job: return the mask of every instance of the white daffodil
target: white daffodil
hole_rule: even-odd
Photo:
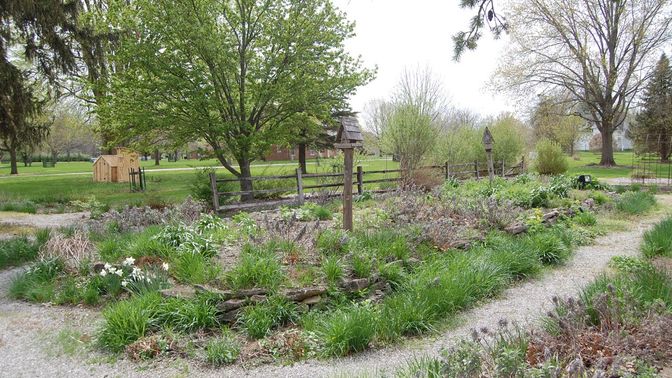
[[[121,282],[122,287],[126,287],[128,285],[128,281],[124,280]]]
[[[107,275],[107,271],[104,269],[100,271],[100,275],[104,277],[105,276]]]
[[[107,263],[104,265],[104,269],[108,270],[112,267],[111,264]]]
[[[117,275],[120,277],[123,275],[123,271],[120,269],[117,270],[113,273]]]
[[[134,264],[135,260],[133,257],[129,257],[124,260],[123,265],[128,266],[130,266]]]
[[[162,265],[162,269],[165,271],[168,271],[169,269],[169,264],[164,262]]]

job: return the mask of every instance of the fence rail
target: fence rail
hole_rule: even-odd
[[[289,175],[263,176],[243,178],[217,178],[214,172],[209,174],[211,189],[213,196],[213,207],[221,212],[263,207],[272,207],[287,204],[302,205],[306,199],[306,191],[311,191],[317,189],[338,188],[343,186],[343,179],[331,182],[319,182],[323,179],[332,179],[343,178],[343,173],[329,173],[303,174],[298,167],[295,174]],[[358,166],[353,175],[353,191],[360,195],[365,192],[365,185],[398,182],[402,179],[401,174],[403,169],[364,170],[363,166]],[[472,177],[479,179],[489,176],[487,166],[476,161],[472,163],[434,165],[421,167],[417,170],[440,170],[444,178],[466,179]],[[287,180],[294,179],[292,186],[267,189],[255,189],[244,191],[219,191],[218,184],[240,182],[244,180],[252,182],[257,181],[280,180]],[[294,193],[292,197],[280,199],[221,204],[222,197],[234,197],[250,195],[254,197],[261,195],[276,194],[288,194]],[[524,157],[521,163],[506,168],[504,160],[494,165],[494,171],[497,176],[510,177],[521,174],[525,169]],[[387,174],[400,174],[395,177],[379,177]],[[377,189],[372,191],[379,192],[390,191]],[[328,196],[335,196],[340,194],[327,193]],[[307,179],[313,182],[306,182]]]

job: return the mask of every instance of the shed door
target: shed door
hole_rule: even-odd
[[[111,182],[118,182],[118,172],[117,167],[111,167]]]

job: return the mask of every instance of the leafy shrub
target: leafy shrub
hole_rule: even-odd
[[[297,309],[295,304],[282,297],[277,296],[270,298],[265,302],[253,306],[249,306],[244,309],[239,320],[240,323],[250,337],[254,339],[264,338],[274,328],[297,320]]]
[[[363,305],[355,305],[351,307],[340,309],[326,316],[319,322],[315,331],[319,339],[324,345],[324,354],[328,356],[344,356],[350,353],[362,351],[367,348],[374,337],[376,332],[376,324],[378,317],[376,313],[371,307]]]
[[[547,175],[556,175],[565,173],[568,169],[568,161],[560,145],[547,139],[542,139],[537,143],[536,148],[537,156],[534,165],[535,170],[540,174]]]
[[[668,217],[654,226],[653,228],[645,232],[643,239],[643,243],[641,247],[644,257],[651,258],[658,256],[672,256],[672,217]]]
[[[602,205],[607,203],[611,201],[611,199],[608,195],[603,192],[597,191],[591,191],[589,198],[593,199],[597,205]]]
[[[333,215],[331,211],[323,207],[311,202],[307,202],[302,206],[298,208],[281,207],[280,210],[281,217],[286,220],[289,220],[290,218],[294,218],[300,221],[307,221],[319,219],[320,220],[331,220]]]
[[[190,227],[183,224],[168,225],[159,233],[154,238],[163,244],[177,248],[178,253],[183,254],[198,254],[208,258],[215,256],[218,252],[217,246],[211,238],[200,231],[195,227]]]
[[[151,325],[151,321],[155,316],[158,307],[161,302],[161,296],[157,293],[152,293],[141,296],[133,297],[127,300],[117,302],[107,307],[102,314],[105,322],[98,336],[98,341],[102,347],[113,352],[120,352],[128,345],[142,337],[145,336]]]
[[[0,240],[0,269],[21,264],[25,262],[34,260],[38,254],[38,247],[37,243],[30,242],[27,237],[18,237],[7,240]]]
[[[655,198],[651,193],[638,191],[639,192],[624,192],[616,202],[616,208],[620,211],[625,213],[634,215],[637,214],[642,214],[650,210],[657,203]]]
[[[280,263],[272,251],[247,244],[243,247],[238,264],[227,274],[227,280],[234,289],[242,289],[255,287],[274,288],[281,284],[284,280],[285,276]]]
[[[610,261],[609,265],[620,272],[628,274],[634,273],[642,269],[648,269],[652,268],[651,264],[647,261],[640,258],[621,256],[614,256]]]
[[[225,332],[223,336],[220,338],[213,339],[209,341],[205,348],[207,362],[215,367],[233,363],[238,357],[240,353],[240,346],[229,332]]]

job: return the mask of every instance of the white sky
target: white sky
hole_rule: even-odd
[[[513,101],[506,101],[505,97],[494,94],[487,89],[487,83],[497,65],[498,57],[506,47],[506,37],[496,41],[491,38],[487,31],[475,51],[466,51],[459,62],[452,61],[453,51],[452,36],[458,31],[467,29],[473,11],[459,9],[457,0],[334,0],[335,4],[348,15],[349,20],[356,22],[356,37],[347,42],[347,47],[353,55],[360,55],[367,67],[379,67],[376,79],[358,90],[357,94],[351,98],[351,105],[354,111],[363,111],[366,103],[373,98],[388,98],[404,68],[429,67],[442,83],[453,105],[462,108],[467,108],[486,116],[514,110]]]

